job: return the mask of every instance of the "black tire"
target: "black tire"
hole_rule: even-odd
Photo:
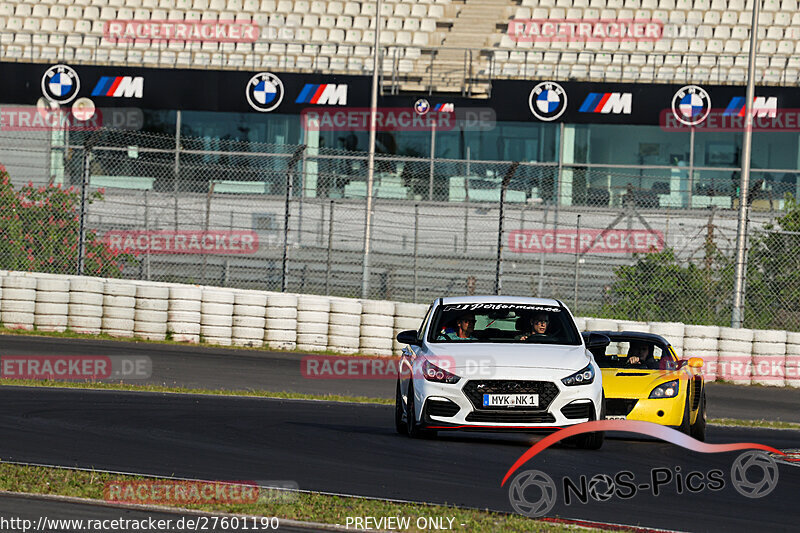
[[[601,448],[604,442],[604,432],[600,431],[601,432],[595,432],[583,434],[575,437],[574,443],[579,449],[596,450]],[[605,419],[605,399],[604,394],[601,400],[601,411],[598,420],[602,420]]]
[[[704,390],[703,392],[700,404],[698,408],[697,416],[694,424],[691,425],[690,431],[690,435],[698,441],[704,442],[706,438],[706,428],[707,424],[706,413],[706,395]]]
[[[691,411],[690,407],[691,407],[689,394],[687,390],[685,406],[683,416],[681,424],[678,429],[685,434],[690,435],[691,431],[690,421]]]
[[[407,425],[403,418],[405,414],[405,408],[402,397],[399,378],[397,382],[396,393],[395,416],[395,426],[397,433],[403,435],[407,434]]]
[[[413,385],[413,380],[409,384],[406,405],[406,423],[407,435],[411,438],[415,439],[426,438],[432,438],[436,436],[436,431],[423,429],[420,424],[417,423],[415,413],[415,405]]]

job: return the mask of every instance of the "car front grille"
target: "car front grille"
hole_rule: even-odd
[[[517,411],[490,411],[484,410],[482,411],[473,411],[466,416],[466,422],[504,423],[554,423],[555,419],[552,414],[545,412]]]
[[[561,409],[561,413],[568,419],[591,419],[594,415],[594,410],[591,402],[582,402],[578,403],[572,403],[565,406]]]
[[[442,417],[453,417],[461,410],[457,404],[449,400],[443,400],[431,399],[426,402],[426,411],[428,415]]]
[[[609,398],[605,400],[606,415],[611,416],[626,416],[631,412],[638,402],[638,399],[614,398]]]
[[[559,392],[558,388],[554,383],[545,381],[488,380],[476,380],[466,382],[463,391],[475,409],[485,411],[495,411],[499,409],[505,411],[514,410],[514,407],[483,407],[483,394],[538,394],[539,398],[538,410],[545,412]]]

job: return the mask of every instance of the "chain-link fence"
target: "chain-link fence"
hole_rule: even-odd
[[[295,145],[268,145],[203,138],[182,138],[176,151],[174,136],[100,130],[55,137],[21,133],[0,135],[0,153],[11,174],[0,190],[0,268],[122,277],[358,297],[362,295],[364,252],[369,246],[368,298],[427,302],[438,296],[495,293],[561,298],[580,315],[724,325],[730,323],[736,226],[737,189],[699,190],[683,168],[666,168],[649,171],[552,164],[425,159],[378,154],[375,165],[371,240],[365,244],[367,154]],[[754,195],[750,224],[746,326],[800,329],[800,209],[777,188],[769,195]],[[694,196],[705,209],[686,209]]]

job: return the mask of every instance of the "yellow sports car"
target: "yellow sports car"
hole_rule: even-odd
[[[605,418],[647,421],[673,427],[701,441],[705,440],[706,424],[706,399],[703,376],[701,370],[704,361],[700,358],[678,359],[671,345],[661,335],[633,332],[591,331],[582,333],[586,339],[590,333],[605,335],[611,340],[608,346],[591,349],[596,362],[601,369],[605,401]]]

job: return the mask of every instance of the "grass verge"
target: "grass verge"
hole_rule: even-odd
[[[780,429],[800,429],[800,423],[779,421],[761,420],[747,420],[727,418],[709,418],[707,422],[713,425],[725,426],[746,427]]]
[[[402,531],[420,532],[431,530],[417,527],[417,519],[422,518],[441,518],[444,525],[452,524],[452,530],[467,532],[499,531],[506,532],[558,532],[575,531],[574,526],[533,519],[518,515],[445,506],[410,503],[398,503],[380,500],[324,495],[313,493],[292,493],[287,497],[280,497],[273,491],[269,491],[267,498],[261,497],[254,503],[170,504],[164,501],[158,504],[204,511],[242,514],[345,525],[348,517],[409,517],[411,527]],[[38,494],[58,495],[103,500],[106,484],[143,480],[154,481],[158,479],[140,476],[127,476],[100,472],[0,463],[0,490]]]
[[[55,332],[36,330],[13,329],[5,327],[0,322],[0,335],[35,336],[59,338],[68,338],[94,340],[101,340],[142,344],[156,344],[198,347],[233,350],[291,353],[300,353],[304,354],[311,353],[318,355],[354,356],[366,357],[362,354],[344,354],[327,350],[310,352],[306,350],[288,350],[264,346],[260,347],[242,346],[235,345],[225,346],[202,342],[198,344],[173,340],[168,337],[166,340],[152,340],[135,337],[115,337],[104,333],[96,334],[89,334],[79,333],[69,330],[62,332]]]

